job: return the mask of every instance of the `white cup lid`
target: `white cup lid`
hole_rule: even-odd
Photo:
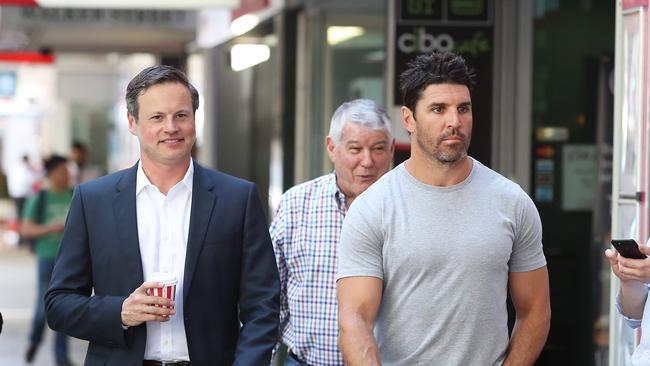
[[[176,276],[172,273],[162,272],[153,272],[148,280],[149,281],[154,281],[164,283],[165,285],[169,285],[176,284],[177,280]]]

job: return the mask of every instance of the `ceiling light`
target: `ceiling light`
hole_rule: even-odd
[[[232,46],[231,50],[231,68],[235,71],[240,71],[266,61],[270,59],[270,50],[269,46],[261,44],[240,44]]]
[[[232,21],[230,28],[231,32],[235,35],[241,35],[247,32],[252,29],[259,24],[259,18],[252,14],[246,14],[239,17]]]
[[[327,30],[327,40],[329,45],[335,45],[353,38],[360,36],[364,34],[364,30],[362,27],[354,26],[330,26]]]

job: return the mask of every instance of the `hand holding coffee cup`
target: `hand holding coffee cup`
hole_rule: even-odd
[[[163,322],[168,321],[170,316],[175,314],[174,305],[174,301],[165,297],[151,295],[147,294],[154,289],[164,288],[165,284],[157,281],[146,281],[126,298],[122,304],[121,317],[122,324],[125,326],[137,326],[148,321],[154,321]]]
[[[151,276],[150,281],[154,281],[159,282],[160,286],[152,288],[147,289],[146,293],[150,296],[155,296],[165,298],[174,301],[175,299],[176,288],[177,280],[175,275],[169,273],[159,272],[154,272]],[[170,307],[173,308],[173,303]]]

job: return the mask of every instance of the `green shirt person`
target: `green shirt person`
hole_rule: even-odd
[[[43,298],[48,287],[63,231],[65,221],[72,197],[72,193],[68,186],[69,174],[66,158],[57,155],[53,155],[45,161],[48,188],[31,197],[26,204],[21,227],[21,233],[24,238],[34,240],[38,272],[37,300],[28,347],[25,357],[26,363],[31,363],[42,340],[45,325],[44,304]],[[55,333],[55,357],[57,366],[65,366],[71,364],[68,357],[67,336],[61,333]]]
[[[35,252],[38,258],[43,259],[54,259],[57,253],[62,234],[62,230],[70,204],[72,196],[71,190],[67,189],[58,192],[47,189],[31,197],[26,204],[23,217],[26,226],[30,224],[32,231],[36,231],[39,235],[35,235]]]

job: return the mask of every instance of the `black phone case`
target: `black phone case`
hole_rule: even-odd
[[[611,242],[614,247],[618,252],[618,253],[624,257],[634,259],[645,259],[648,257],[640,251],[638,245],[635,240],[631,239],[623,239],[619,240],[612,240]]]

